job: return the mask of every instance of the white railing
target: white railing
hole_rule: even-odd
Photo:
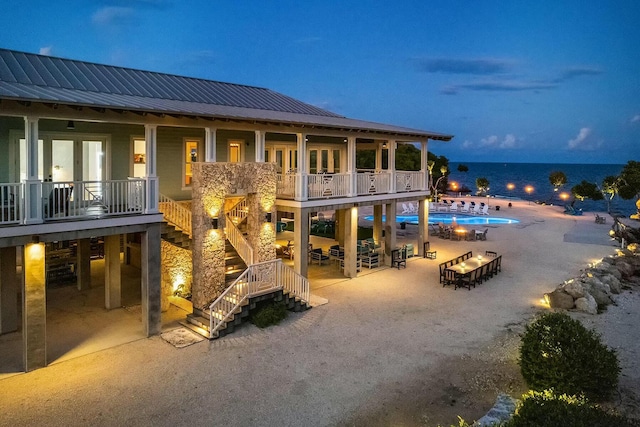
[[[225,230],[226,238],[235,249],[239,255],[248,266],[254,263],[254,254],[253,249],[237,226],[241,222],[248,216],[248,206],[246,198],[244,198],[234,206],[226,213],[227,217]]]
[[[350,182],[351,174],[308,174],[308,198],[319,198],[342,197],[348,196],[350,192]]]
[[[174,200],[164,195],[160,194],[159,199],[159,209],[163,214],[165,220],[175,225],[191,238],[192,236],[192,214],[190,210]]]
[[[252,265],[254,260],[254,256],[253,249],[242,233],[233,222],[228,219],[226,223],[225,232],[226,238],[235,249],[238,254],[243,260],[247,265]]]
[[[282,263],[281,259],[276,259],[252,265],[227,288],[210,306],[210,338],[215,337],[220,328],[238,311],[246,299],[282,289],[289,292],[303,302],[308,303],[310,295],[308,280],[298,274],[292,269]]]
[[[367,171],[367,172],[357,174],[357,195],[382,194],[388,193],[390,189],[390,178],[391,174],[387,172],[371,172]]]
[[[282,197],[295,198],[295,187],[297,176],[294,174],[288,173],[290,174],[277,174],[277,195]]]
[[[43,208],[43,219],[48,220],[53,220],[70,218],[97,217],[120,215],[140,214],[144,213],[146,205],[145,194],[145,179],[130,179],[126,180],[90,181],[42,182]]]
[[[18,223],[22,222],[23,218],[23,194],[24,190],[23,184],[19,183],[4,183],[0,185],[0,225]]]
[[[396,192],[405,192],[418,191],[424,188],[423,184],[424,180],[424,173],[419,171],[414,172],[408,171],[396,171]]]

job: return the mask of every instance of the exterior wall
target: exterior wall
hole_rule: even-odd
[[[276,174],[276,165],[271,163],[195,163],[193,172],[194,176],[192,209],[193,247],[193,271],[192,302],[195,308],[204,308],[218,297],[225,289],[224,275],[225,261],[225,249],[224,230],[226,218],[224,210],[226,196],[235,197],[239,194],[247,194],[249,213],[247,220],[248,241],[254,251],[254,262],[258,262],[275,259],[275,234],[274,223],[265,223],[264,217],[266,212],[270,212],[275,220]],[[212,228],[212,218],[218,218],[218,229]]]
[[[162,260],[161,264],[162,290],[162,311],[167,311],[169,304],[168,297],[172,296],[176,291],[182,296],[186,296],[191,293],[192,281],[192,254],[190,250],[178,247],[162,240],[161,245],[161,256]]]

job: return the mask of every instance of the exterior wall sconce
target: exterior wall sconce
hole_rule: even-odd
[[[71,130],[75,129],[75,126],[74,121],[68,121],[67,125],[67,129]]]
[[[388,148],[387,147],[387,143],[385,142],[387,141],[383,142],[382,147],[384,149]]]
[[[217,230],[219,226],[219,219],[216,217],[215,217],[211,219],[211,224],[213,229]]]
[[[265,220],[266,222],[271,223],[272,221],[272,214],[271,212],[267,212],[265,215]]]

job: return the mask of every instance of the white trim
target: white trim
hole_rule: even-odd
[[[192,185],[186,183],[186,170],[187,166],[186,151],[186,144],[189,142],[197,142],[196,155],[196,162],[202,161],[203,161],[204,150],[204,146],[203,139],[198,137],[183,137],[181,156],[182,171],[181,178],[181,187],[182,191],[189,191],[192,189]],[[190,164],[195,163],[195,162],[191,161]]]

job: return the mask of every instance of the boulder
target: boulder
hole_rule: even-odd
[[[565,282],[561,287],[562,290],[573,297],[575,299],[579,298],[584,297],[586,292],[582,283],[578,280],[571,279],[571,280]]]
[[[619,294],[621,291],[621,284],[619,279],[617,278],[612,274],[606,274],[599,277],[599,278],[601,282],[608,285],[611,293],[615,294]]]
[[[598,305],[595,299],[590,295],[586,293],[586,296],[578,299],[575,301],[576,309],[583,312],[590,314],[597,314]]]
[[[552,292],[546,295],[551,308],[566,309],[572,309],[574,306],[574,299],[572,296],[560,289],[557,289]]]
[[[610,256],[609,257],[605,257],[603,258],[601,263],[597,266],[599,267],[603,265],[603,264],[607,264],[612,265],[610,264],[615,264],[616,260],[614,257]]]
[[[621,272],[617,269],[615,265],[606,263],[600,263],[597,268],[593,269],[592,270],[593,274],[595,275],[599,275],[610,274],[615,276],[618,280],[622,278],[622,276]]]
[[[627,279],[633,276],[635,272],[635,267],[631,264],[627,262],[623,261],[620,261],[616,263],[616,267],[619,271],[622,277],[622,278]]]
[[[587,293],[591,295],[594,298],[598,305],[603,306],[613,303],[611,296],[610,288],[608,284],[604,283],[596,277],[591,277],[584,280],[583,285]]]

